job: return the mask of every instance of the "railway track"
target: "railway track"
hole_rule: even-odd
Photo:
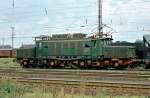
[[[43,76],[42,77],[50,78],[57,77],[59,78],[64,77],[68,77],[66,78],[71,77],[69,78],[78,77],[93,78],[97,77],[97,78],[101,77],[106,78],[104,77],[115,78],[115,79],[118,78],[135,79],[150,80],[150,72],[148,71],[111,71],[105,70],[101,71],[89,70],[55,70],[57,69],[53,70],[43,70],[35,69],[37,70],[33,69],[35,70],[27,69],[0,69],[0,75],[3,76],[1,75],[8,76],[14,76],[18,77],[16,76],[31,77],[36,77],[36,79],[39,75],[39,77]]]
[[[56,86],[60,85],[67,86],[74,86],[92,87],[98,87],[117,88],[128,89],[132,89],[132,91],[144,91],[144,95],[146,92],[146,95],[150,95],[150,71],[122,71],[110,70],[112,71],[104,70],[98,70],[100,71],[94,70],[63,70],[53,69],[49,70],[43,69],[0,69],[0,78],[5,78],[14,80],[25,85],[39,85]]]
[[[64,84],[76,85],[82,83],[87,85],[88,86],[104,86],[101,84],[105,84],[105,86],[110,84],[111,85],[123,85],[123,87],[127,87],[128,84],[130,88],[131,87],[135,87],[138,88],[138,87],[150,89],[150,72],[148,71],[113,71],[103,70],[99,71],[91,70],[86,71],[86,70],[47,70],[43,70],[33,69],[35,70],[29,69],[0,69],[0,77],[2,78],[6,77],[10,78],[15,79],[19,82],[31,84],[36,83],[34,84],[39,84],[43,82],[49,85],[50,84],[59,84],[66,85]]]

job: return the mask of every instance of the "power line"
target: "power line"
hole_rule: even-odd
[[[15,3],[14,0],[13,0],[13,8],[15,6],[15,9],[17,9],[18,8],[20,10],[20,8],[29,8],[29,7],[34,7],[35,6],[35,7],[40,7],[40,5],[34,5],[34,6],[26,6],[26,7],[22,7],[22,6],[18,7],[15,6]],[[65,9],[63,5],[62,7],[59,6],[59,7],[52,8],[48,10],[51,10],[52,9],[52,10],[57,10],[57,9],[60,10],[60,9]],[[77,7],[82,7],[84,4],[82,4],[82,6],[75,6],[73,7],[73,6],[66,7],[66,9],[70,9],[70,8],[77,8]],[[96,2],[93,3],[93,2],[91,2],[87,5],[87,7],[90,6],[92,3],[95,4]],[[6,9],[2,9],[3,11],[6,11],[7,10],[7,8]],[[142,2],[135,2],[135,3],[142,3]],[[10,9],[9,7],[8,9]],[[148,10],[149,8],[147,8]],[[144,3],[144,2],[143,2]],[[1,10],[1,9],[0,10]],[[2,12],[2,11],[1,12]]]
[[[49,8],[48,10],[63,10],[66,9],[64,10],[68,9],[68,10],[76,8],[86,8],[92,6],[92,7],[97,4],[91,3],[87,3],[89,4],[84,4],[76,6],[69,6],[63,7],[65,6],[59,7],[61,6],[53,8]],[[13,6],[15,10],[18,10],[16,9],[21,10],[21,8],[26,9],[27,8],[31,8],[29,9],[33,8],[37,8],[41,9],[44,7],[40,5],[31,5],[33,6],[28,6],[22,7],[24,6],[17,7],[19,6]],[[5,12],[10,10],[11,12],[12,8],[7,7],[9,8],[0,9],[0,12]],[[48,7],[48,6],[47,5],[47,7]]]
[[[129,14],[131,13],[126,13]],[[116,15],[117,15],[117,14],[113,14]],[[119,14],[120,14],[119,12],[118,15]],[[32,14],[31,16],[33,16]],[[36,14],[35,16],[37,16]],[[74,18],[76,18],[75,16]],[[143,10],[143,12],[144,12],[144,11]],[[121,14],[122,14],[123,13],[121,13]],[[30,18],[30,17],[29,16],[29,18]],[[25,19],[26,19],[26,18],[25,17]]]

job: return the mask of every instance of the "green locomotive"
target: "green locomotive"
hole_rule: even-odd
[[[35,37],[35,47],[31,48],[21,48],[17,49],[17,59],[20,64],[24,67],[31,68],[31,67],[50,68],[93,68],[91,67],[100,68],[106,68],[110,67],[117,68],[124,68],[129,66],[133,62],[132,60],[136,57],[135,52],[135,48],[131,46],[115,46],[111,45],[113,40],[112,37],[94,38],[87,38],[86,39],[85,34],[77,34],[69,35],[65,34],[62,34],[58,35],[53,35],[52,37],[46,36]]]

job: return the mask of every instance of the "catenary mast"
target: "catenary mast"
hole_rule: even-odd
[[[98,0],[98,34],[101,39],[103,37],[103,33],[102,20],[102,0]]]

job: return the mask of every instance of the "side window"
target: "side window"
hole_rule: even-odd
[[[91,41],[92,47],[95,47],[97,42],[96,40],[93,40]]]
[[[39,43],[39,48],[41,48],[42,47],[42,43],[40,41]]]
[[[96,40],[94,40],[94,46],[96,46]]]
[[[44,48],[48,48],[48,46],[44,46]]]
[[[106,40],[103,40],[104,45],[108,45],[107,44]]]
[[[85,48],[89,48],[91,46],[89,44],[85,44]]]
[[[48,48],[48,43],[43,43],[43,48]]]
[[[106,45],[108,45],[108,40],[106,40]]]
[[[103,45],[103,41],[102,40],[99,42],[99,46]]]

